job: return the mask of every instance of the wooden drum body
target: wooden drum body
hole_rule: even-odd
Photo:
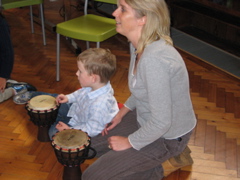
[[[56,133],[53,137],[52,145],[54,149],[56,156],[60,164],[64,165],[63,180],[77,180],[81,179],[81,174],[80,164],[84,162],[87,159],[95,158],[96,152],[94,149],[90,147],[90,137],[84,132],[80,130],[72,129],[67,129],[69,130],[64,130]],[[89,149],[93,151],[92,155],[88,157]]]
[[[30,115],[30,119],[37,127],[38,125],[38,140],[42,142],[46,142],[50,141],[50,139],[48,133],[50,127],[56,120],[58,114],[58,110],[60,106],[57,105],[56,102],[55,98],[49,95],[40,95],[34,97],[27,103],[26,107],[25,107],[28,112],[29,117]]]

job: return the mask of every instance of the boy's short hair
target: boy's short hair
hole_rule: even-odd
[[[97,48],[90,48],[84,51],[78,56],[77,61],[79,61],[83,63],[84,67],[88,72],[90,74],[95,74],[99,75],[102,83],[106,83],[110,80],[111,76],[115,73],[116,67],[116,57],[114,54],[113,55],[109,49]]]

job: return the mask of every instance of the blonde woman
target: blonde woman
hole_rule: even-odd
[[[131,95],[115,117],[102,133],[103,136],[98,136],[92,139],[92,147],[96,149],[99,157],[97,161],[87,168],[82,177],[83,180],[129,180],[158,180],[163,178],[163,169],[161,164],[166,160],[181,153],[187,145],[192,131],[197,123],[190,98],[188,73],[182,58],[173,46],[170,36],[170,21],[168,8],[164,0],[119,0],[117,9],[113,12],[116,22],[116,28],[117,32],[127,37],[131,45],[131,56],[128,79]]]

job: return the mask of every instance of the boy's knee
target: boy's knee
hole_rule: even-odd
[[[50,140],[52,140],[52,137],[57,133],[57,129],[54,127],[57,125],[53,124],[53,126],[52,124],[48,132]]]

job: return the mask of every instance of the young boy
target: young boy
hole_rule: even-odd
[[[49,128],[49,133],[50,139],[57,131],[61,131],[65,129],[80,129],[85,132],[91,137],[95,136],[101,133],[105,127],[112,119],[117,113],[119,109],[117,102],[113,94],[114,92],[111,85],[109,81],[111,76],[113,75],[116,69],[116,57],[108,50],[100,48],[90,48],[80,54],[77,59],[78,70],[76,73],[80,84],[82,88],[77,90],[72,93],[67,95],[61,94],[56,97],[56,101],[61,104],[56,122]]]

